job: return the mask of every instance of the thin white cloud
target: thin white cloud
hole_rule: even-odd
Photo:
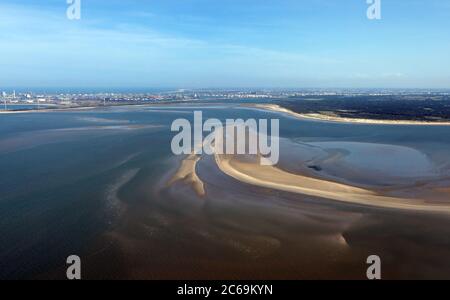
[[[10,71],[7,77],[0,75],[1,81],[11,85],[23,85],[21,81],[46,84],[61,84],[66,80],[74,85],[95,84],[91,81],[97,81],[99,85],[106,84],[142,85],[147,83],[176,84],[190,84],[194,82],[200,84],[201,79],[206,83],[211,77],[231,79],[240,78],[260,78],[262,72],[267,72],[265,78],[299,76],[312,70],[315,64],[334,64],[339,63],[330,59],[240,45],[215,43],[210,41],[163,34],[148,27],[123,23],[103,28],[94,20],[68,21],[63,11],[47,11],[15,5],[0,5],[0,37],[3,45],[0,49],[0,67],[9,70],[21,70],[26,72]]]

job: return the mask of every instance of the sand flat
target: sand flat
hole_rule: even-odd
[[[178,181],[182,181],[191,185],[194,190],[197,194],[197,195],[202,197],[206,194],[203,181],[199,178],[196,172],[196,166],[201,157],[195,154],[191,154],[182,161],[180,167],[168,182],[167,185],[171,185]]]
[[[324,180],[311,178],[291,173],[286,172],[274,166],[265,166],[255,163],[242,162],[230,156],[215,154],[215,161],[222,172],[242,182],[262,187],[333,200],[341,202],[350,203],[375,207],[416,211],[446,213],[450,213],[450,204],[434,204],[424,199],[420,199],[393,197],[379,194],[378,192]]]

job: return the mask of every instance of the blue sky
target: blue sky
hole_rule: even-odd
[[[366,18],[367,0],[125,0],[81,0],[81,21],[71,21],[66,18],[67,0],[2,0],[0,4],[0,87],[139,87],[153,88],[166,87],[191,88],[206,87],[385,87],[450,88],[450,0],[382,0],[382,20],[373,21]]]

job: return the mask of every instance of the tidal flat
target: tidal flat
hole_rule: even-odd
[[[450,215],[446,210],[421,209],[425,207],[449,208],[450,166],[450,126],[422,126],[331,123],[297,118],[277,112],[243,107],[238,104],[180,105],[174,106],[105,107],[81,111],[61,111],[26,114],[5,114],[0,117],[0,203],[2,207],[0,214],[0,278],[65,278],[66,256],[78,254],[83,261],[83,278],[99,279],[364,279],[366,275],[366,257],[375,254],[381,256],[383,279],[450,279]],[[183,164],[187,156],[173,156],[170,145],[173,134],[169,127],[175,118],[193,119],[195,110],[202,110],[205,118],[257,118],[280,118],[280,161],[276,168],[286,176],[303,176],[293,186],[314,182],[320,190],[327,182],[330,196],[282,189],[243,180],[224,171],[215,156],[203,155]],[[234,169],[278,180],[283,179],[249,164],[253,160],[248,157],[229,158]],[[416,210],[382,206],[373,195],[386,195],[394,199],[404,199],[408,205],[421,204]],[[371,200],[371,204],[337,200],[335,188]],[[342,200],[354,197],[344,193]]]

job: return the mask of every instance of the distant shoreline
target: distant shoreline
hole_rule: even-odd
[[[427,121],[405,120],[384,120],[357,118],[350,118],[334,116],[330,116],[318,113],[298,113],[277,104],[265,104],[250,103],[246,104],[241,104],[242,107],[261,109],[274,112],[282,113],[301,119],[320,121],[336,123],[358,124],[377,125],[407,125],[430,126],[450,126],[450,121],[446,122],[438,121]],[[165,103],[130,104],[101,106],[85,106],[61,108],[48,108],[37,110],[33,109],[27,110],[0,110],[0,114],[38,113],[57,112],[84,110],[109,107],[141,106],[163,106],[169,104],[179,104],[167,102]]]
[[[101,108],[126,107],[134,106],[132,107],[155,106],[174,105],[182,103],[196,103],[194,102],[160,102],[158,103],[145,103],[131,104],[127,103],[123,104],[103,105],[94,106],[62,107],[51,108],[33,109],[29,109],[7,110],[0,110],[0,114],[9,114],[30,113],[39,113],[58,112],[80,110],[85,110]]]
[[[94,109],[100,106],[79,106],[81,107],[76,107],[58,108],[32,109],[12,110],[0,110],[0,114],[10,114],[29,113],[40,113],[53,112],[64,111],[81,110]]]
[[[277,104],[252,104],[246,106],[256,108],[287,114],[300,119],[307,119],[311,120],[331,122],[340,123],[353,123],[357,124],[380,125],[410,125],[433,126],[450,126],[450,122],[430,121],[399,120],[380,120],[372,119],[352,118],[348,118],[333,116],[328,116],[323,114],[315,113],[317,114],[307,113],[298,113],[291,110],[283,107]]]

